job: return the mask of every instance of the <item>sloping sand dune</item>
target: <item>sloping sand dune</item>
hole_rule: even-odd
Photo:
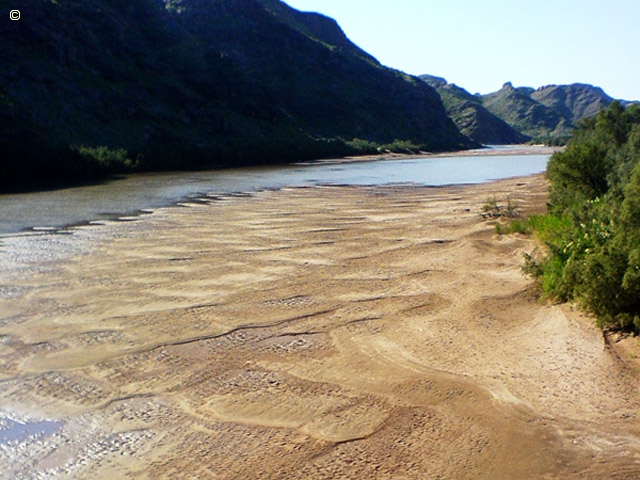
[[[130,223],[85,228],[97,238],[80,253],[34,265],[26,261],[2,275],[3,297],[0,306],[0,415],[23,420],[52,419],[64,422],[57,432],[0,445],[0,470],[12,478],[160,478],[265,479],[298,478],[355,479],[640,478],[640,437],[638,375],[631,362],[640,351],[636,343],[625,343],[625,349],[607,348],[591,320],[567,307],[539,303],[530,281],[521,274],[522,255],[535,247],[530,239],[518,235],[497,236],[492,223],[478,215],[487,197],[510,198],[525,212],[543,211],[547,185],[539,175],[476,186],[427,188],[413,186],[296,188],[230,197],[161,210]],[[7,239],[0,255],[9,255],[18,244]]]

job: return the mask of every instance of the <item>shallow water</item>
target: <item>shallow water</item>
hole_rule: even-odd
[[[433,186],[455,184],[480,183],[492,180],[539,173],[545,170],[550,155],[506,155],[499,155],[414,158],[403,160],[313,164],[276,167],[263,167],[181,173],[162,173],[133,175],[103,184],[32,193],[0,195],[0,236],[29,229],[44,230],[92,221],[100,221],[172,204],[186,198],[212,194],[223,194],[289,187],[325,184],[365,185],[381,185],[397,183],[410,183]]]
[[[5,445],[11,443],[22,442],[39,437],[43,437],[51,435],[59,430],[62,426],[62,422],[49,421],[27,422],[23,423],[6,417],[0,417],[0,445]]]

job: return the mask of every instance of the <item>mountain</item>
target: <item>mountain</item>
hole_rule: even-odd
[[[302,13],[277,0],[97,0],[89,1],[13,0],[12,7],[21,11],[22,20],[3,23],[0,65],[0,147],[6,154],[0,168],[0,181],[5,189],[31,183],[47,183],[122,171],[200,168],[214,166],[281,162],[374,151],[377,147],[396,142],[427,150],[452,150],[473,146],[448,117],[436,91],[418,79],[385,67],[350,41],[334,20],[316,13]]]
[[[514,88],[511,82],[506,82],[500,91],[481,97],[483,106],[492,113],[503,120],[518,131],[535,139],[561,138],[570,136],[574,126],[570,118],[562,112],[541,103],[533,98],[535,91],[531,88],[526,87],[520,88]]]
[[[453,84],[449,84],[444,78],[427,75],[422,75],[418,77],[437,90],[445,106],[447,113],[461,132],[476,142],[483,144],[520,144],[528,141],[532,138],[519,132],[489,111],[483,106],[480,98]]]
[[[575,83],[570,85],[551,85],[540,88],[531,93],[531,98],[563,115],[575,124],[586,118],[594,116],[603,108],[608,107],[614,100],[605,93],[601,88],[585,84]]]
[[[515,144],[530,141],[562,144],[570,137],[571,133],[582,120],[595,116],[600,110],[609,106],[614,100],[599,87],[580,83],[568,85],[550,85],[535,89],[531,87],[514,87],[509,81],[498,91],[487,95],[473,94],[453,84],[449,84],[444,78],[431,75],[421,75],[419,78],[437,90],[445,106],[447,113],[461,131],[474,141],[484,144]],[[638,101],[617,100],[625,108],[632,104],[640,104]]]
[[[511,83],[506,83],[500,91],[479,97],[486,108],[521,132],[531,136],[537,141],[562,143],[571,135],[571,131],[579,125],[582,120],[595,116],[600,110],[609,106],[615,100],[598,87],[586,84],[578,83],[567,85],[551,85],[538,88],[524,87],[514,88]],[[638,102],[633,102],[617,100],[625,107]]]

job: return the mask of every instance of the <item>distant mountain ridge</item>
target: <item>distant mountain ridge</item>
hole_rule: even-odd
[[[483,105],[492,113],[503,120],[521,133],[534,139],[557,138],[568,137],[575,127],[571,120],[558,111],[539,102],[531,96],[536,92],[528,88],[516,88],[508,81],[499,91],[481,97]]]
[[[531,94],[531,98],[556,111],[572,121],[575,124],[586,118],[594,116],[603,108],[607,107],[615,100],[606,94],[601,88],[586,84],[575,83],[570,85],[552,85],[541,87]]]
[[[11,7],[22,10],[23,21],[3,23],[3,48],[0,54],[0,144],[8,159],[0,165],[0,182],[8,186],[129,170],[185,169],[225,165],[263,164],[370,152],[399,140],[399,144],[427,150],[455,150],[475,145],[460,133],[448,117],[437,93],[418,79],[383,66],[348,39],[335,21],[319,14],[299,12],[278,0],[96,0],[89,2],[53,2],[49,0],[14,0]]]
[[[523,143],[531,140],[541,142],[563,142],[582,120],[596,115],[601,109],[609,106],[614,100],[599,87],[580,83],[565,85],[549,85],[536,89],[529,87],[515,87],[508,81],[499,91],[485,95],[473,95],[458,86],[449,83],[443,78],[424,74],[421,79],[435,88],[440,95],[449,115],[461,131],[471,138],[484,144],[501,143]],[[619,101],[624,105],[637,102]]]

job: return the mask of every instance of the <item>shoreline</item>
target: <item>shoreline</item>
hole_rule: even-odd
[[[15,275],[4,282],[0,312],[0,356],[3,366],[0,412],[16,405],[63,424],[57,432],[0,448],[0,469],[16,476],[102,479],[131,476],[157,478],[177,472],[202,478],[420,478],[440,476],[467,479],[500,478],[507,470],[513,478],[627,478],[639,475],[640,438],[638,376],[606,348],[592,320],[566,306],[540,304],[520,269],[522,254],[535,248],[532,239],[518,235],[497,236],[492,222],[479,216],[486,198],[511,199],[526,214],[544,211],[548,186],[542,174],[481,184],[433,187],[411,185],[290,187],[160,209],[131,222],[103,226],[97,235],[87,235],[88,250],[35,267],[28,275]]]
[[[540,155],[540,151],[528,146],[524,151],[518,147],[493,150],[469,151],[464,155],[459,152],[430,155],[385,155],[335,159],[310,163],[290,164],[286,167],[274,168],[222,169],[198,172],[183,172],[144,174],[137,174],[121,178],[113,182],[55,191],[0,196],[5,214],[0,237],[17,234],[46,232],[63,233],[70,227],[141,215],[156,208],[206,199],[208,194],[250,193],[266,189],[281,188],[291,184],[322,183],[312,175],[320,175],[329,184],[342,181],[346,183],[359,183],[357,177],[349,176],[349,170],[340,178],[332,175],[330,170],[335,165],[353,165],[351,171],[362,167],[363,163],[382,162],[382,165],[371,166],[373,177],[372,183],[382,182],[379,172],[386,169],[386,175],[394,176],[389,164],[398,160],[424,160],[443,158],[457,158],[458,163],[466,158],[498,157],[511,154],[520,156],[525,154]],[[515,168],[515,174],[524,174],[528,170]],[[500,171],[496,176],[509,176]],[[414,178],[406,175],[399,175],[404,178]],[[315,170],[299,170],[308,167]],[[447,183],[435,179],[435,183]],[[46,212],[45,216],[37,212]]]

